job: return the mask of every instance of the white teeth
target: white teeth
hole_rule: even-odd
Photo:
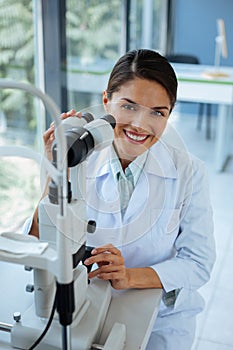
[[[145,140],[147,136],[139,136],[132,134],[128,132],[126,132],[126,135],[130,138],[136,141],[141,141]]]

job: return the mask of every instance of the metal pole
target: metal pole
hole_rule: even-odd
[[[13,327],[13,325],[5,323],[0,322],[0,331],[2,331],[10,333]]]
[[[62,326],[62,349],[65,350],[71,350],[71,337],[70,326]]]

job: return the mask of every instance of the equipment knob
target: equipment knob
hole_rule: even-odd
[[[96,229],[96,222],[93,220],[89,220],[87,226],[87,232],[90,233],[94,233]]]
[[[26,292],[28,292],[32,293],[34,290],[34,285],[32,284],[27,284],[26,287]]]
[[[14,311],[13,318],[16,322],[19,322],[21,318],[21,313],[19,312],[15,312]]]
[[[32,267],[28,266],[24,266],[24,270],[27,271],[32,271],[34,269]]]

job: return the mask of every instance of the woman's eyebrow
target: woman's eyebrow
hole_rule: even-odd
[[[153,107],[148,107],[149,109],[156,110],[160,110],[165,109],[169,111],[170,109],[169,107],[165,106],[157,106]],[[139,105],[139,104],[134,101],[133,101],[128,98],[122,98],[122,100],[124,100],[132,104]]]
[[[157,110],[163,109],[170,110],[170,108],[166,106],[159,106],[155,107],[151,107],[150,109]]]
[[[137,104],[137,103],[127,98],[123,98],[125,97],[121,98],[121,100],[123,100],[133,104]]]

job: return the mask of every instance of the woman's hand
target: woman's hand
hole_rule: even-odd
[[[96,277],[105,280],[110,280],[112,287],[118,290],[125,289],[135,288],[139,289],[156,288],[163,288],[162,284],[158,275],[155,270],[150,267],[130,268],[126,268],[124,263],[124,259],[119,249],[110,244],[93,249],[91,252],[92,256],[84,261],[85,265],[97,264],[98,268],[88,274],[89,279]]]
[[[90,272],[88,275],[89,278],[97,277],[104,280],[109,280],[113,288],[118,290],[131,288],[129,286],[129,275],[127,270],[124,264],[124,259],[119,249],[110,244],[93,249],[91,252],[93,256],[85,260],[84,265],[90,265],[96,263],[99,267],[95,270]]]
[[[45,151],[46,155],[49,160],[52,160],[52,144],[55,138],[54,132],[55,130],[54,123],[53,121],[50,125],[50,126],[45,132],[43,136],[44,146]],[[65,119],[69,117],[81,117],[82,115],[82,113],[80,112],[76,112],[76,110],[72,109],[68,112],[62,113],[60,117],[62,118],[60,119]]]
[[[50,162],[52,159],[52,144],[55,138],[54,132],[55,132],[54,122],[52,122],[49,127],[45,132],[43,136],[45,154]],[[32,224],[30,229],[29,234],[33,235],[39,238],[39,234],[38,215],[38,207],[36,207],[33,217]],[[61,119],[65,119],[69,117],[82,117],[82,113],[81,112],[77,112],[73,109],[68,112],[64,113],[62,113],[60,117]],[[41,198],[43,198],[47,195],[48,191],[48,186],[50,182],[50,178],[48,176],[46,183],[43,193]]]

